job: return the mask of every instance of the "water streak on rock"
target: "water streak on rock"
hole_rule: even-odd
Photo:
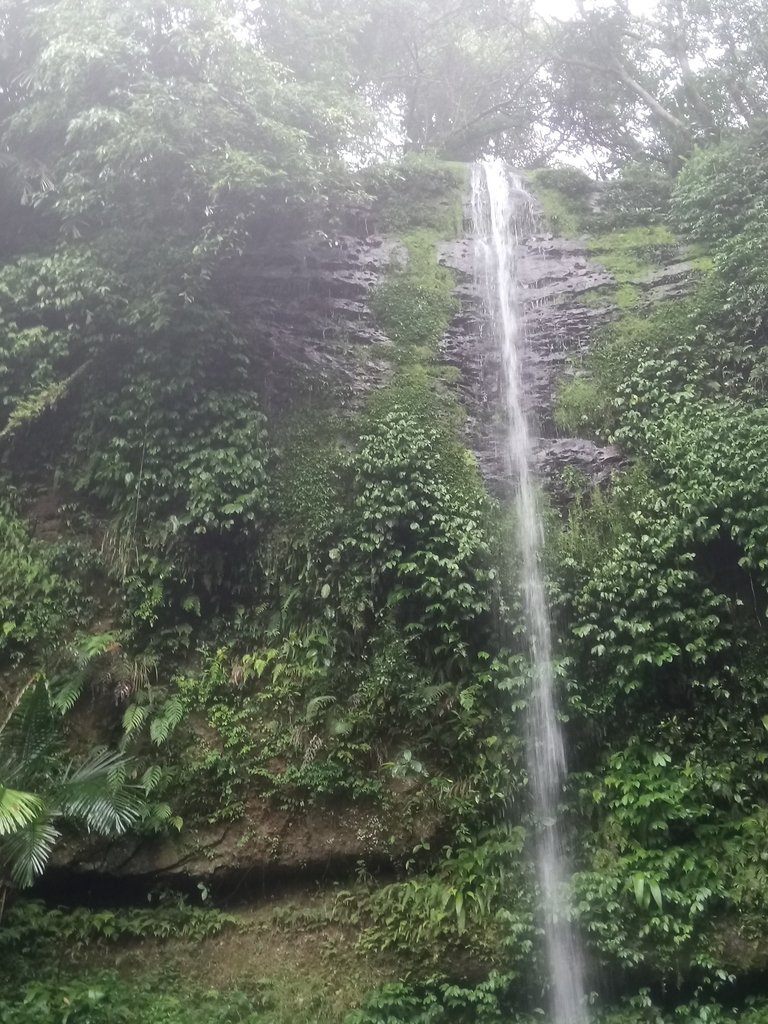
[[[500,160],[485,160],[473,166],[473,220],[477,234],[478,268],[485,304],[502,357],[507,429],[507,446],[511,475],[515,479],[520,569],[532,670],[532,684],[528,714],[528,764],[536,825],[536,856],[551,986],[553,1024],[582,1024],[586,1021],[581,961],[569,920],[564,897],[566,870],[558,817],[558,805],[566,770],[565,753],[555,705],[555,683],[549,614],[540,562],[543,536],[532,469],[533,451],[523,385],[522,365],[525,337],[516,277],[515,256],[521,237],[530,225],[532,204],[521,183]]]

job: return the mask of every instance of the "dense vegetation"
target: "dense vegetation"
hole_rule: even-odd
[[[582,304],[609,311],[587,355],[569,364],[553,410],[559,433],[618,444],[624,463],[603,486],[566,471],[546,515],[549,591],[558,626],[557,670],[572,773],[562,801],[573,863],[572,914],[587,951],[595,1018],[613,1023],[766,1021],[761,995],[768,962],[768,711],[765,624],[768,607],[768,362],[768,135],[764,126],[767,20],[761,5],[665,1],[643,21],[618,3],[547,24],[522,4],[403,0],[234,3],[88,0],[4,0],[0,13],[0,1016],[14,1024],[99,1024],[103,1021],[397,1024],[485,1024],[539,1019],[547,988],[530,858],[524,720],[529,676],[507,501],[489,493],[467,443],[458,376],[440,346],[458,306],[453,275],[437,259],[438,242],[460,235],[467,168],[459,162],[490,149],[539,167],[529,177],[553,231],[587,237],[587,252],[615,281],[582,297]],[[352,840],[358,870],[341,884],[254,917],[191,906],[166,893],[143,908],[51,910],[23,896],[59,856],[69,864],[99,836],[140,838],[186,857],[216,857],[213,836],[235,835],[235,852],[271,848],[277,864],[286,826],[322,821]],[[339,252],[344,233],[396,239],[385,275],[375,273],[366,302],[383,348],[359,354],[339,317],[298,339],[305,355],[332,335],[346,354],[326,372],[277,348],[262,325],[287,298],[254,290],[255,315],[232,286],[285,253]],[[674,257],[687,259],[685,297],[647,303],[647,276]],[[555,159],[563,152],[595,164],[603,184]],[[191,870],[196,901],[219,896]],[[200,969],[200,942],[218,967]]]

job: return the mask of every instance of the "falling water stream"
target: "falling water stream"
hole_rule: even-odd
[[[517,528],[521,579],[532,670],[532,689],[529,700],[527,750],[536,832],[536,857],[550,978],[552,1024],[586,1024],[581,960],[569,921],[564,894],[567,871],[558,819],[558,805],[566,770],[563,740],[556,712],[550,621],[540,561],[543,535],[532,471],[530,424],[525,406],[522,361],[525,337],[516,270],[516,252],[520,239],[532,221],[532,203],[520,180],[501,160],[489,159],[474,164],[472,179],[473,218],[478,246],[478,276],[491,326],[502,356],[504,394],[507,417],[507,448],[512,476],[516,483]]]

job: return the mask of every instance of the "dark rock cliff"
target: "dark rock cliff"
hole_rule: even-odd
[[[613,284],[612,275],[588,258],[584,243],[536,233],[519,244],[517,262],[525,338],[524,372],[529,416],[538,425],[537,454],[541,473],[552,481],[566,465],[581,469],[599,481],[621,458],[615,447],[601,448],[584,439],[555,437],[552,410],[556,388],[567,360],[588,350],[594,331],[615,316],[615,308],[608,304],[594,308],[580,304],[578,299],[587,293]],[[444,338],[443,357],[462,371],[461,394],[469,415],[469,442],[491,487],[499,490],[508,475],[502,432],[499,421],[501,376],[499,354],[482,318],[480,294],[474,277],[474,243],[470,237],[442,244],[439,258],[457,274],[461,310]]]
[[[357,409],[365,395],[385,384],[393,371],[392,342],[380,328],[372,310],[372,297],[395,256],[402,263],[403,251],[394,240],[370,233],[362,223],[360,231],[334,237],[319,235],[260,253],[247,253],[225,269],[216,287],[246,337],[252,340],[264,361],[264,402],[270,413],[281,413],[314,389],[329,390],[342,408]],[[247,877],[255,880],[299,874],[314,878],[350,870],[359,859],[371,865],[391,865],[440,831],[438,820],[408,821],[395,814],[384,820],[379,810],[349,805],[330,809],[280,810],[256,799],[240,821],[182,830],[181,834],[159,840],[64,845],[55,857],[58,869],[91,877],[132,877],[137,880],[202,878],[226,888]],[[520,241],[517,264],[526,335],[525,373],[529,408],[538,427],[537,452],[540,472],[556,495],[562,468],[572,466],[601,482],[622,462],[621,452],[580,438],[558,437],[552,420],[556,387],[568,361],[588,351],[596,329],[618,317],[618,308],[609,301],[586,305],[582,298],[616,283],[608,271],[588,257],[586,243],[539,233]],[[442,340],[439,357],[458,371],[460,396],[467,412],[466,438],[491,489],[501,494],[508,484],[500,394],[500,358],[484,320],[474,272],[474,244],[469,231],[465,237],[439,245],[438,260],[455,273],[458,310]],[[690,268],[677,258],[638,283],[647,302],[684,292]]]

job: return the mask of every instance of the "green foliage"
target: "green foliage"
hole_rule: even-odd
[[[561,167],[535,169],[525,173],[531,183],[533,194],[540,205],[547,227],[554,233],[571,237],[577,236],[585,230],[590,210],[588,199],[593,186],[589,178],[581,171],[574,167],[565,166]]]
[[[413,154],[397,165],[378,165],[368,170],[363,179],[364,185],[374,198],[374,212],[378,219],[381,230],[403,235],[415,230],[434,232],[437,237],[451,238],[459,234],[461,227],[461,207],[467,174],[466,165],[438,160],[422,154]]]
[[[538,187],[548,191],[557,191],[569,199],[577,201],[584,201],[590,199],[595,187],[593,181],[584,171],[575,166],[569,165],[561,165],[535,169],[529,172]]]
[[[224,353],[218,351],[215,370],[209,354],[192,360],[172,351],[153,353],[141,352],[141,370],[134,370],[116,394],[108,412],[99,407],[86,411],[87,432],[78,443],[94,449],[77,478],[78,488],[93,498],[100,499],[116,514],[123,548],[135,549],[142,534],[165,541],[177,534],[191,541],[195,535],[249,534],[257,530],[266,508],[266,461],[264,419],[253,392],[216,389],[214,373],[224,383],[227,373]]]
[[[138,690],[138,701],[145,692],[147,663],[128,660],[113,633],[78,635],[67,644],[47,651],[39,671],[24,682],[18,679],[8,695],[9,706],[0,725],[0,837],[0,860],[13,883],[23,886],[31,884],[44,870],[60,834],[59,819],[103,835],[119,835],[129,827],[150,831],[170,826],[181,827],[181,822],[166,803],[146,799],[165,777],[158,765],[146,767],[98,744],[73,759],[67,756],[68,730],[63,718],[72,712],[85,690],[93,694],[110,686],[118,702]],[[153,742],[162,742],[179,721],[184,707],[172,697],[149,724]],[[133,730],[126,728],[125,740]]]
[[[756,211],[761,208],[768,181],[765,163],[766,132],[762,127],[735,136],[717,146],[699,148],[689,159],[676,180],[672,201],[672,213],[676,222],[693,240],[717,243],[731,239],[747,229]]]
[[[271,1018],[265,1011],[263,1000],[238,991],[222,992],[202,989],[189,983],[169,985],[153,978],[124,980],[115,971],[103,971],[84,978],[65,981],[47,980],[29,981],[0,1002],[1,1018],[9,1024],[131,1024],[269,1024]]]
[[[730,920],[747,943],[755,941],[763,900],[763,867],[753,839],[764,830],[766,781],[764,709],[765,678],[766,552],[763,492],[768,484],[759,311],[763,308],[759,281],[749,282],[747,266],[727,279],[722,269],[761,238],[759,214],[738,231],[741,213],[724,208],[708,213],[708,203],[723,184],[708,177],[737,173],[755,185],[760,172],[747,161],[735,172],[728,143],[720,157],[696,158],[682,175],[674,198],[680,220],[699,237],[715,240],[715,269],[690,297],[642,315],[624,316],[604,331],[578,376],[562,388],[557,413],[560,426],[616,441],[636,465],[601,491],[571,480],[574,495],[553,561],[570,634],[567,640],[568,710],[572,755],[579,767],[570,804],[585,824],[574,886],[574,910],[597,961],[631,979],[641,973],[675,984],[680,977],[717,986],[746,963],[721,936]],[[598,242],[613,251],[613,270],[630,278],[642,253],[636,231]],[[648,252],[666,239],[653,229]],[[761,263],[753,252],[750,267]]]
[[[495,575],[488,562],[488,547],[482,531],[486,515],[485,498],[470,456],[453,441],[446,430],[424,424],[425,408],[414,414],[411,403],[395,397],[389,409],[372,418],[351,463],[355,508],[331,565],[328,583],[342,614],[354,623],[370,612],[378,619],[392,614],[447,671],[453,660],[461,665],[467,657],[470,634],[478,629],[478,620],[489,611],[488,585]]]
[[[524,974],[534,946],[534,927],[530,871],[523,858],[524,829],[517,828],[480,835],[470,844],[444,848],[434,872],[379,888],[367,900],[365,911],[371,922],[360,941],[363,949],[396,949],[425,964],[443,962],[463,952],[482,962],[485,968],[502,967],[514,976]]]
[[[221,933],[225,929],[238,927],[238,918],[216,910],[193,907],[181,901],[176,904],[163,904],[142,909],[114,910],[94,910],[82,907],[69,910],[47,908],[41,903],[29,900],[20,900],[12,905],[5,914],[0,931],[0,943],[8,955],[25,951],[25,955],[42,956],[64,943],[68,950],[99,942],[116,943],[128,939],[147,939],[189,938],[199,941]]]
[[[56,843],[61,837],[60,822],[65,821],[101,835],[118,835],[152,812],[144,797],[143,787],[130,779],[131,764],[122,754],[97,747],[76,761],[67,758],[61,732],[57,727],[56,708],[46,684],[33,678],[21,691],[9,716],[0,728],[0,844],[0,881],[27,888],[44,872]]]
[[[361,903],[362,950],[387,949],[401,971],[451,973],[371,994],[349,1024],[499,1022],[540,1001],[542,968],[526,854],[522,715],[529,681],[515,587],[499,577],[506,528],[459,436],[464,426],[451,372],[436,363],[440,341],[457,310],[452,273],[437,264],[436,242],[457,232],[466,169],[419,157],[350,174],[359,146],[350,81],[393,121],[401,108],[410,140],[437,138],[452,153],[486,149],[535,149],[536,123],[519,147],[508,132],[515,89],[508,76],[533,61],[528,110],[570,111],[565,137],[582,137],[581,110],[605,117],[589,134],[632,151],[632,132],[609,127],[622,109],[654,155],[684,152],[689,137],[732,122],[705,104],[737,88],[705,52],[706,71],[663,78],[672,40],[655,20],[657,58],[642,80],[673,109],[639,119],[627,84],[639,39],[624,9],[553,30],[562,54],[588,56],[601,41],[613,62],[572,94],[570,78],[538,62],[536,34],[523,52],[487,4],[461,39],[433,1],[404,23],[422,45],[391,56],[399,74],[382,76],[379,53],[362,54],[372,28],[414,9],[399,2],[348,11],[356,41],[329,41],[319,20],[329,5],[260,3],[251,22],[238,4],[44,1],[33,17],[15,0],[0,17],[11,69],[0,84],[0,213],[23,197],[3,239],[0,272],[0,446],[13,482],[55,483],[77,505],[52,545],[35,536],[31,501],[7,501],[0,510],[0,648],[11,718],[0,730],[0,855],[7,876],[24,886],[43,871],[64,820],[107,835],[181,827],[165,797],[200,820],[246,819],[253,800],[270,799],[291,815],[317,803],[371,811],[368,854],[381,858],[416,826],[440,832],[439,851],[419,850],[400,881],[374,888]],[[687,301],[642,313],[642,279],[679,250],[663,219],[671,183],[650,164],[630,166],[599,189],[575,167],[544,168],[530,174],[550,229],[572,234],[600,226],[588,249],[617,282],[586,301],[613,304],[621,315],[560,392],[555,417],[560,431],[618,441],[634,468],[599,490],[576,480],[549,558],[562,638],[556,663],[574,773],[563,799],[574,855],[573,912],[593,960],[621,984],[716,985],[743,967],[732,947],[763,942],[766,911],[766,672],[768,429],[765,408],[768,256],[764,132],[753,129],[691,158],[673,189],[674,224],[714,252],[707,277]],[[266,345],[232,316],[225,286],[232,268],[289,236],[341,228],[347,218],[402,235],[402,249],[370,304],[392,347],[387,385],[340,416],[314,380],[265,388]],[[268,996],[225,995],[109,975],[52,981],[42,975],[5,992],[0,1017],[13,1023],[283,1021]],[[34,948],[218,935],[230,919],[195,911],[61,912],[20,904],[7,910],[0,943]],[[122,752],[104,751],[79,719],[87,692],[101,699]],[[642,996],[613,1019],[660,1021],[665,1016]],[[705,1004],[680,1011],[680,1020],[728,1020],[728,1012]],[[469,87],[490,67],[504,67],[500,88]]]
[[[624,164],[618,176],[603,183],[599,193],[600,212],[595,217],[601,231],[616,230],[636,226],[646,226],[663,222],[668,214],[673,183],[671,177],[657,164],[637,163]]]
[[[391,983],[367,996],[362,1008],[347,1015],[343,1024],[496,1024],[513,1019],[521,1024],[530,1020],[515,1013],[509,977],[493,971],[486,980],[473,987],[458,984],[446,978],[437,978],[422,984]]]
[[[75,625],[83,610],[83,597],[78,582],[67,575],[67,566],[73,563],[73,551],[66,545],[54,547],[33,539],[29,525],[20,517],[12,490],[0,504],[0,663],[18,662],[33,647],[37,655]]]
[[[217,791],[220,815],[241,814],[246,789],[255,785],[290,808],[338,796],[390,801],[393,779],[402,770],[438,795],[448,762],[474,773],[473,728],[490,729],[489,712],[479,694],[494,692],[495,678],[485,664],[496,585],[490,550],[491,510],[473,459],[455,437],[461,416],[445,375],[428,365],[454,308],[451,274],[435,264],[435,229],[413,232],[407,237],[408,261],[380,287],[373,305],[393,340],[400,366],[391,384],[372,396],[366,407],[347,425],[311,406],[287,419],[277,440],[283,461],[274,475],[274,518],[261,556],[268,596],[253,634],[207,660],[199,674],[185,673],[175,681],[187,707],[203,713],[215,740],[191,747],[185,763],[184,787]],[[198,798],[197,810],[211,806]],[[382,772],[382,760],[394,767]]]
[[[722,336],[718,321],[722,314],[721,294],[718,282],[704,281],[690,299],[680,300],[639,313],[630,310],[617,321],[601,329],[588,356],[578,366],[579,375],[565,381],[558,392],[555,415],[560,429],[607,439],[633,411],[648,413],[653,409],[679,404],[682,399],[673,397],[678,392],[710,399],[722,393],[759,395],[763,386],[762,364],[755,365],[755,356],[746,346],[730,343]]]
[[[278,456],[272,481],[270,504],[274,520],[280,533],[280,541],[292,546],[304,538],[318,538],[326,535],[332,526],[342,499],[341,493],[344,455],[340,441],[343,431],[343,425],[335,409],[322,407],[302,411],[280,427],[274,441]],[[276,558],[285,557],[285,552],[276,552]]]
[[[764,127],[756,127],[707,150],[700,150],[693,156],[679,176],[673,195],[672,212],[677,222],[694,240],[706,243],[711,247],[716,276],[720,284],[719,299],[726,316],[721,328],[732,348],[755,340],[759,347],[755,356],[760,362],[759,375],[764,378],[761,349],[765,341],[767,296],[765,288],[765,270],[768,257],[768,223],[765,216],[765,195],[767,187],[765,154],[768,139]]]

